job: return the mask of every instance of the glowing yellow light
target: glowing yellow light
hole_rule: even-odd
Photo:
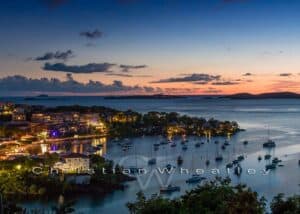
[[[41,151],[43,155],[45,153],[48,152],[48,148],[46,144],[41,144]]]
[[[41,137],[46,138],[48,134],[48,132],[46,131],[42,131],[40,134]]]
[[[17,166],[16,164],[16,169],[19,170],[23,167],[19,164]]]

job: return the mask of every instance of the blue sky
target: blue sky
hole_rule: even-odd
[[[246,73],[253,73],[257,77],[251,82],[256,82],[259,86],[260,90],[254,92],[274,90],[273,85],[281,83],[281,90],[300,91],[295,85],[293,81],[298,80],[298,64],[300,29],[300,1],[292,0],[287,2],[278,0],[220,0],[198,1],[160,0],[106,0],[102,1],[70,0],[18,0],[14,1],[1,1],[0,16],[0,24],[2,28],[0,40],[0,78],[15,75],[21,75],[29,78],[54,77],[65,80],[66,71],[56,72],[43,70],[44,62],[29,60],[49,52],[72,50],[74,56],[65,62],[59,62],[69,65],[84,65],[90,63],[103,63],[124,64],[133,66],[142,65],[147,65],[147,69],[135,69],[131,72],[134,77],[111,76],[100,72],[85,74],[75,73],[72,78],[81,83],[87,83],[90,79],[111,85],[115,79],[126,84],[132,86],[137,82],[150,87],[170,88],[177,87],[195,88],[194,93],[200,93],[213,86],[209,85],[198,87],[189,83],[154,85],[150,83],[156,80],[170,78],[186,74],[201,73],[224,76],[223,81],[232,81]],[[244,91],[242,84],[232,84],[217,90],[226,93]],[[80,32],[92,32],[96,30],[102,33],[101,37],[92,39],[80,36]],[[295,78],[282,80],[282,73],[291,73]],[[257,88],[253,84],[250,88]]]

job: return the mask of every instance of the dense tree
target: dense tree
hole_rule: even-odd
[[[300,212],[300,196],[298,195],[286,198],[285,200],[284,198],[284,194],[278,194],[278,195],[274,197],[271,203],[271,210],[273,214],[299,214]]]
[[[188,192],[178,199],[174,200],[165,199],[160,197],[155,197],[147,200],[142,193],[138,193],[136,202],[127,204],[129,211],[136,214],[161,213],[177,214],[186,213],[216,213],[220,214],[233,213],[231,214],[240,213],[264,213],[265,207],[265,202],[264,198],[258,198],[257,193],[246,187],[241,185],[234,186],[230,185],[230,180],[226,179],[222,180],[218,179],[215,181],[211,181]]]

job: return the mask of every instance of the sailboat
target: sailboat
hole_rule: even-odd
[[[234,173],[238,176],[240,176],[242,172],[242,167],[238,164],[234,169]]]
[[[169,184],[169,185],[165,187],[161,187],[160,189],[160,193],[165,194],[169,194],[173,192],[180,191],[180,187],[178,186],[174,186],[176,185]],[[169,171],[170,170],[175,166],[170,165],[172,164],[167,164],[166,167]],[[167,150],[166,152],[166,164],[167,162]]]
[[[244,160],[245,159],[243,155],[239,155],[237,158],[237,159],[239,162]]]
[[[206,149],[206,159],[205,163],[207,167],[210,163],[210,160],[208,158],[208,149],[207,147]],[[208,145],[206,146],[208,147]]]
[[[130,166],[129,169],[131,174],[135,174],[139,172],[138,164],[137,157],[136,149],[136,145],[134,145],[134,152],[135,162],[135,166]]]
[[[266,154],[264,157],[265,160],[269,160],[271,157],[271,155],[270,154]]]
[[[261,162],[262,158],[259,154],[258,159],[259,162],[260,160]]]
[[[219,149],[218,145],[216,145],[217,153],[215,159],[216,162],[220,162],[223,161],[223,156],[219,154]]]
[[[272,170],[277,168],[275,167],[277,167],[275,163],[270,164],[266,165],[265,169],[266,167],[266,170]]]
[[[276,147],[276,143],[270,139],[270,131],[268,127],[268,138],[267,142],[263,143],[263,148],[272,148]]]
[[[183,160],[181,156],[178,156],[177,161],[177,165],[181,165],[183,162]]]
[[[267,164],[265,168],[267,169],[265,170],[271,170],[276,169],[277,166],[280,166],[278,164],[283,161],[276,157],[274,158],[273,158],[272,162],[268,164]]]
[[[153,157],[153,153],[151,148],[151,157],[148,161],[148,165],[155,165],[156,163],[156,159],[157,158]]]
[[[195,174],[193,175],[192,176],[192,177],[186,180],[186,183],[190,184],[197,183],[201,182],[201,181],[206,179],[206,177],[203,177],[199,175]]]
[[[224,143],[225,146],[229,146],[230,145],[228,141],[226,139]]]
[[[160,193],[167,194],[178,191],[180,191],[180,187],[178,186],[169,185],[166,187],[161,187],[160,189]]]
[[[190,184],[197,183],[201,182],[201,181],[206,179],[206,178],[201,176],[197,174],[193,174],[192,177],[188,178],[186,181],[186,183]],[[194,156],[192,153],[192,170],[194,170]]]
[[[232,168],[233,167],[233,163],[228,163],[226,166],[226,168]]]
[[[153,144],[154,151],[158,151],[159,149],[160,144],[158,143],[154,143],[156,144]]]
[[[272,148],[276,147],[276,146],[275,142],[269,139],[267,142],[263,143],[263,147],[266,148]]]
[[[173,169],[171,168],[177,168],[169,163],[168,162],[167,155],[168,157],[167,150],[166,148],[165,150],[165,156],[166,166],[165,167],[169,170]]]
[[[223,161],[223,157],[221,155],[217,155],[219,156],[216,156],[215,161],[218,162],[219,162]]]
[[[148,165],[155,165],[156,163],[156,158],[152,158],[148,160]]]

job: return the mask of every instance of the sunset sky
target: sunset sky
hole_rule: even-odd
[[[288,91],[300,93],[300,0],[194,0],[94,0],[20,0],[10,1],[1,1],[0,14],[0,24],[2,28],[0,36],[0,96],[19,95],[33,95],[43,93],[58,95],[76,94],[80,95],[91,94],[95,95],[110,94],[226,94],[246,92],[254,93]]]

